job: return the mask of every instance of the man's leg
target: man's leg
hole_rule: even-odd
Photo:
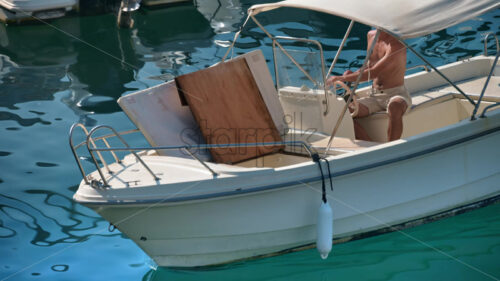
[[[371,141],[371,139],[365,130],[359,123],[357,120],[357,118],[365,117],[369,115],[369,108],[364,105],[360,103],[358,103],[359,108],[357,116],[353,119],[355,135],[355,138],[360,140]],[[352,107],[350,106],[349,105],[349,109],[351,113],[354,111]]]
[[[392,99],[388,105],[387,110],[389,116],[388,135],[388,141],[398,140],[401,136],[403,131],[403,123],[402,118],[408,106],[404,98],[396,97]]]

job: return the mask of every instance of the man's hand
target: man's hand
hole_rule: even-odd
[[[350,70],[346,70],[343,74],[342,76],[332,76],[328,78],[326,82],[327,86],[333,86],[336,81],[340,81],[345,82],[346,80],[345,75],[348,75],[354,73]]]
[[[328,86],[333,87],[335,82],[338,81],[342,81],[343,77],[344,76],[332,76],[327,79],[326,84]]]
[[[352,71],[348,69],[349,70],[347,70],[342,74],[345,75],[352,74],[353,72]]]

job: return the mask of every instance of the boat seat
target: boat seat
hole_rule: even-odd
[[[456,83],[458,87],[473,99],[478,99],[480,95],[487,78],[487,76],[482,76],[469,79],[466,79]],[[488,86],[485,92],[483,97],[483,101],[500,102],[500,76],[492,76],[489,81]],[[455,88],[450,85],[438,89],[438,91],[442,93],[450,93],[461,96]]]
[[[453,99],[454,95],[453,94],[448,92],[430,91],[425,91],[427,92],[419,93],[417,94],[412,96],[412,103],[411,110],[414,110],[419,108],[420,107],[427,106],[441,102],[442,102]]]
[[[454,123],[458,121],[464,113],[454,100],[458,100],[456,94],[436,91],[425,91],[412,95],[412,107],[410,111],[403,116],[403,131],[402,138],[404,138]],[[357,119],[359,123],[367,132],[370,137],[376,141],[383,142],[387,142],[388,115],[386,111],[381,111],[366,117]],[[446,111],[449,114],[441,114]]]
[[[431,90],[427,90],[415,92],[410,94],[412,98],[412,103],[411,110],[414,110],[420,107],[434,104],[455,98],[455,93],[451,91],[433,89]],[[365,87],[356,92],[358,97],[358,98],[368,96],[370,93],[370,87]],[[372,114],[373,115],[386,116],[388,112],[384,111],[380,111]]]
[[[405,84],[412,97],[412,109],[403,116],[403,130],[402,139],[453,124],[470,117],[473,107],[454,87],[450,85],[434,71],[411,74],[405,77]],[[493,63],[493,58],[482,56],[478,58],[454,63],[440,68],[440,71],[470,97],[477,100],[480,95]],[[382,111],[357,120],[372,139],[381,142],[387,142],[388,114]],[[500,102],[500,78],[497,71],[491,78],[483,98],[484,102]],[[360,89],[361,94],[369,94],[369,87]]]
[[[428,106],[456,98],[464,98],[455,88],[449,85],[428,91],[422,91],[412,95],[412,105],[411,112],[421,107]],[[478,99],[480,95],[487,77],[485,76],[466,79],[456,83],[458,87],[473,99]],[[500,102],[500,76],[492,76],[484,95],[483,101]],[[381,117],[388,114],[384,111],[373,113]]]

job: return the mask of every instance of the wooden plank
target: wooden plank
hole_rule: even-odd
[[[281,137],[268,110],[245,59],[236,59],[199,71],[177,77],[176,82],[180,92],[186,99],[205,139],[206,143],[211,144],[244,143],[281,142]],[[217,163],[235,163],[278,151],[282,146],[274,147],[256,147],[229,148],[223,149],[219,148],[210,150],[213,158]]]

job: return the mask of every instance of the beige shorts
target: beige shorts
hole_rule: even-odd
[[[407,108],[405,113],[409,111],[412,104],[410,95],[408,91],[404,85],[388,89],[378,90],[372,89],[372,93],[368,96],[359,98],[356,100],[368,108],[370,114],[381,111],[386,111],[389,103],[395,98],[399,97],[403,99],[407,103]]]

